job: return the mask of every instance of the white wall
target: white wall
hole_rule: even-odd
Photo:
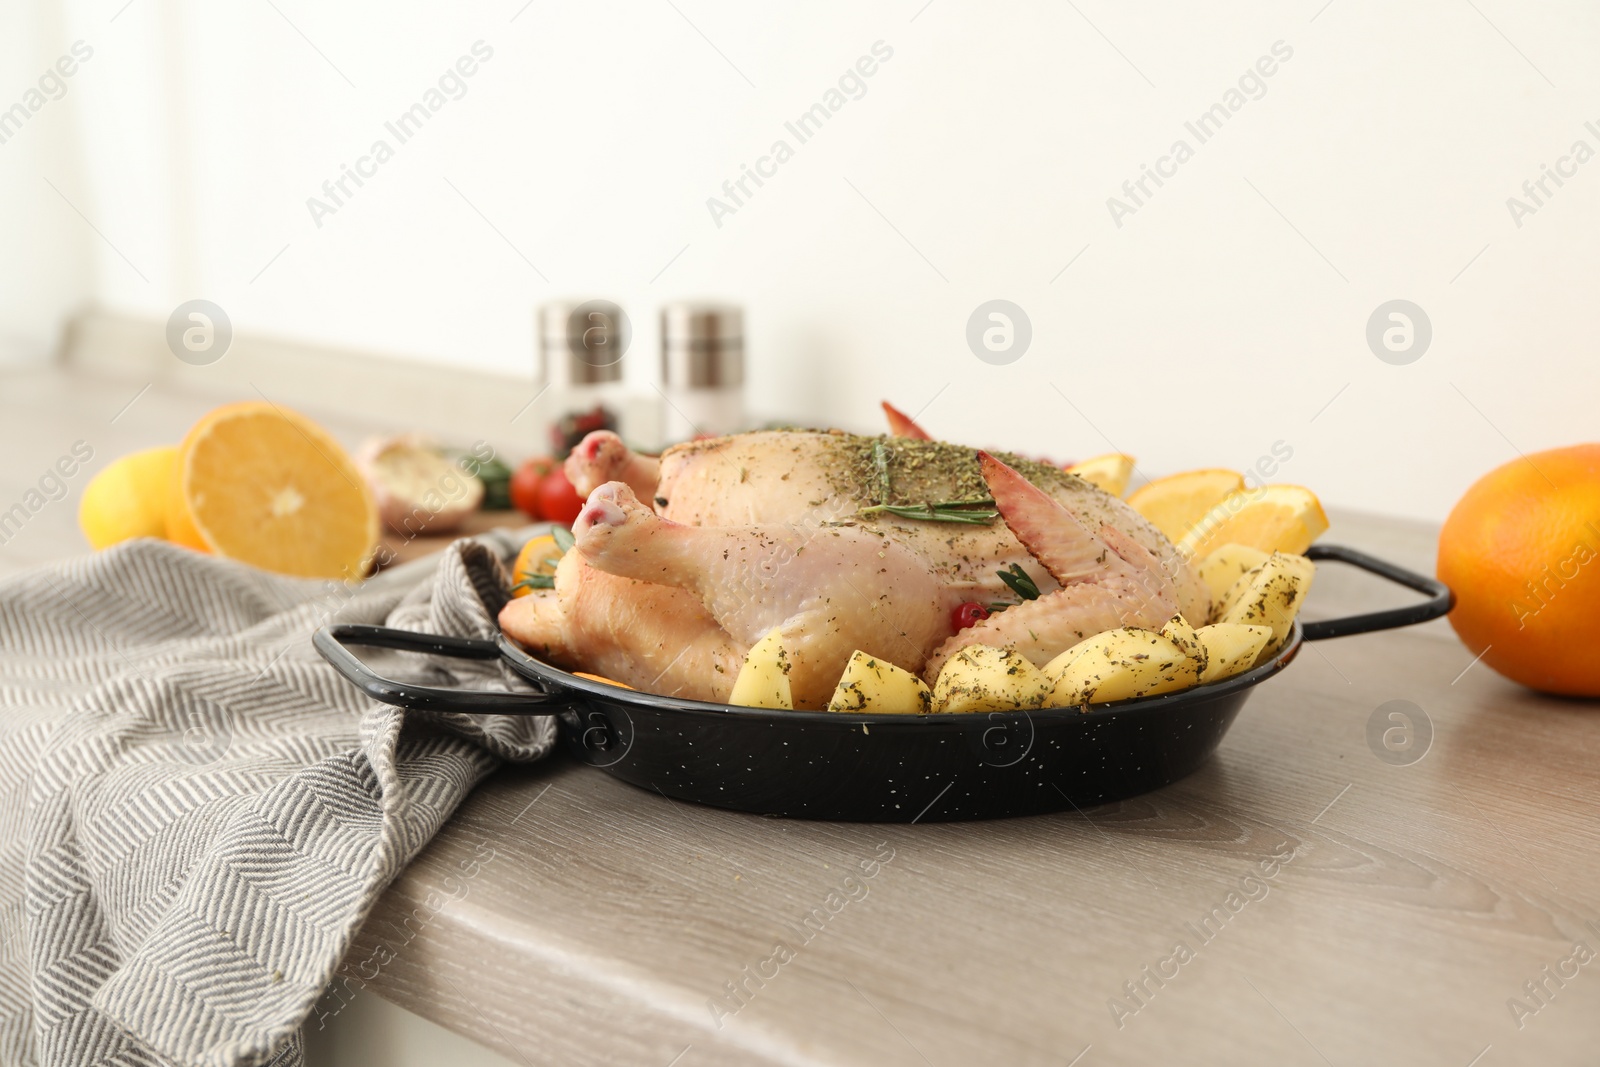
[[[82,170],[76,114],[81,95],[76,77],[47,82],[44,92],[37,82],[71,44],[67,20],[57,6],[23,4],[0,7],[0,368],[43,361],[55,349],[65,319],[90,296],[92,288],[91,232],[63,197],[76,199],[77,182]],[[42,106],[9,118],[4,113],[22,101],[29,88],[39,93],[32,101]]]
[[[61,108],[34,119],[81,123],[80,205],[108,240],[69,227],[62,256],[92,255],[91,290],[106,305],[163,319],[179,300],[202,296],[224,305],[238,330],[301,337],[462,366],[530,368],[533,305],[551,295],[608,294],[634,313],[637,354],[655,354],[654,306],[673,296],[717,294],[748,306],[753,403],[762,413],[876,428],[878,399],[888,397],[945,436],[1071,459],[1118,447],[1154,473],[1201,465],[1248,466],[1281,440],[1295,452],[1278,477],[1311,485],[1332,503],[1439,519],[1475,475],[1523,451],[1594,438],[1600,363],[1592,357],[1600,160],[1585,166],[1518,228],[1505,201],[1581,138],[1600,151],[1599,11],[1590,4],[1452,0],[1130,5],[1046,2],[753,5],[720,0],[344,5],[137,0],[111,22],[118,3],[71,3],[41,55],[82,36],[97,50]],[[705,202],[774,140],[880,39],[894,57],[720,229]],[[367,147],[479,39],[494,57],[336,213],[315,226],[305,202]],[[1137,213],[1114,225],[1106,200],[1187,134],[1184,128],[1281,39],[1294,55]],[[980,363],[963,339],[969,312],[994,296],[1019,303],[1033,320],[1033,347],[1009,367]],[[1431,350],[1409,367],[1380,363],[1363,338],[1373,308],[1397,296],[1420,303],[1435,326]],[[33,192],[6,212],[43,216],[53,197],[12,144],[0,147],[0,183]],[[5,279],[28,276],[46,232],[30,232],[8,253]],[[25,301],[6,298],[0,330],[36,330]],[[5,95],[27,86],[8,61]]]

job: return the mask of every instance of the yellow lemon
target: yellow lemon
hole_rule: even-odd
[[[79,526],[91,546],[97,550],[135,537],[164,537],[166,503],[171,490],[177,450],[174,446],[162,446],[130,454],[114,461],[97,474],[85,488],[78,511]]]

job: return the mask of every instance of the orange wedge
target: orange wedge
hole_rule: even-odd
[[[247,401],[214,409],[191,428],[179,447],[166,514],[167,536],[178,543],[283,574],[306,577],[359,579],[364,576],[379,532],[377,508],[362,476],[342,446],[316,423],[297,413],[265,401]]]
[[[1269,485],[1234,493],[1213,507],[1178,543],[1178,548],[1191,559],[1203,559],[1222,546],[1230,544],[1242,545],[1268,552],[1304,553],[1314,540],[1327,530],[1329,523],[1318,498],[1308,488],[1292,485]]]
[[[1245,488],[1243,476],[1239,472],[1225,469],[1199,469],[1155,479],[1128,496],[1128,503],[1174,543],[1180,540],[1221,501]]]
[[[1126,489],[1135,465],[1134,457],[1116,453],[1112,453],[1095,457],[1066,467],[1067,472],[1078,476],[1112,495],[1121,496]]]
[[[512,594],[514,598],[531,594],[536,587],[548,587],[539,579],[552,578],[563,552],[552,535],[547,534],[529,540],[520,551],[514,563],[512,575],[513,581]]]
[[[614,686],[633,691],[634,687],[600,675],[580,671],[576,671],[572,674],[577,677]]]

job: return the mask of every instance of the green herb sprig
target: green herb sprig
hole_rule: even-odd
[[[893,504],[888,451],[882,438],[873,441],[872,460],[878,492],[878,504],[858,509],[857,516],[862,517],[883,513],[916,520],[946,522],[976,525],[988,525],[1000,516],[991,498],[979,498],[921,503]]]
[[[512,472],[508,466],[497,458],[492,457],[477,464],[476,476],[484,484],[484,494],[480,507],[485,511],[510,509],[513,505],[510,498],[509,485]],[[468,462],[467,457],[461,456],[455,460],[470,472],[471,468],[464,465]]]
[[[878,439],[873,442],[873,462],[877,477],[879,488],[879,507],[889,505],[891,495],[890,476],[888,466],[888,457],[886,447],[882,439]]]
[[[885,513],[916,520],[951,522],[978,525],[988,525],[1000,516],[994,508],[994,500],[987,498],[969,499],[913,504],[881,504],[859,509],[857,515],[862,516]]]
[[[1007,569],[996,572],[1002,581],[1015,593],[1024,600],[1034,600],[1040,597],[1040,591],[1032,578],[1018,564],[1014,563]]]

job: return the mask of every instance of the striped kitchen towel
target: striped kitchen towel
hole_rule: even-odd
[[[329,981],[372,903],[478,782],[503,760],[538,760],[554,747],[551,718],[407,714],[365,698],[316,656],[310,634],[326,622],[363,622],[468,636],[493,636],[514,536],[494,534],[457,542],[441,556],[397,568],[361,585],[284,578],[154,541],[132,541],[95,556],[27,573],[0,583],[0,1064],[299,1064],[299,1026]],[[508,689],[524,687],[498,664],[374,652],[368,659],[392,676],[429,684]]]

